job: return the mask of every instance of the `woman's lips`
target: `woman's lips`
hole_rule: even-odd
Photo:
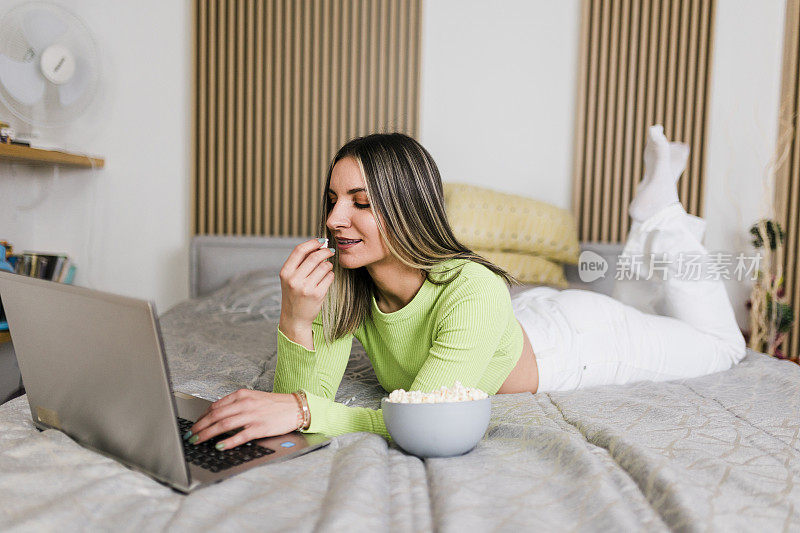
[[[345,250],[350,248],[356,245],[361,243],[361,240],[359,240],[355,242],[349,242],[345,244],[337,241],[337,248],[340,250]]]

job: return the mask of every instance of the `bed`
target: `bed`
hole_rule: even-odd
[[[728,371],[688,380],[600,387],[575,392],[502,395],[494,396],[490,426],[477,448],[462,457],[422,460],[408,455],[375,434],[357,433],[335,437],[329,446],[288,462],[262,466],[186,497],[107,458],[84,449],[58,431],[36,431],[24,396],[0,406],[0,530],[140,530],[395,531],[543,531],[798,530],[800,519],[800,367],[750,351],[741,364]],[[160,315],[174,389],[213,399],[242,387],[271,390],[281,289],[276,274],[288,252],[301,239],[196,237],[191,248],[191,297]],[[336,401],[375,408],[385,393],[378,385],[362,347],[356,342]],[[566,272],[572,286],[609,293],[614,280],[583,284],[571,268]],[[613,245],[583,245],[613,262],[617,250]]]

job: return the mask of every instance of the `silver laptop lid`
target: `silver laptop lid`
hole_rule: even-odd
[[[154,305],[149,302],[28,277],[0,272],[0,293],[34,422],[41,428],[51,427],[61,430],[80,443],[144,471],[156,478],[174,485],[188,487],[191,482],[176,424],[176,412]]]

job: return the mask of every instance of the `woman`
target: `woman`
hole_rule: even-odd
[[[281,269],[282,299],[274,393],[241,389],[213,403],[185,436],[198,443],[233,429],[243,429],[216,445],[221,450],[258,438],[299,430],[333,435],[365,430],[388,437],[380,411],[342,405],[333,401],[348,360],[354,335],[364,345],[381,385],[388,391],[399,388],[428,391],[459,382],[491,394],[564,390],[647,379],[656,381],[697,376],[729,368],[744,356],[744,343],[722,283],[670,277],[660,283],[657,304],[663,316],[648,314],[609,297],[586,291],[533,288],[511,299],[505,283],[515,282],[510,275],[457,242],[446,220],[439,172],[429,153],[418,142],[402,134],[376,134],[350,141],[335,155],[327,175],[322,219],[334,248],[323,248],[324,239],[306,241],[294,249]],[[646,172],[630,210],[634,222],[623,254],[706,253],[700,242],[704,222],[686,214],[678,201],[676,184],[688,157],[687,146],[667,141],[660,126],[651,127],[645,154]],[[620,299],[634,297],[619,290]]]

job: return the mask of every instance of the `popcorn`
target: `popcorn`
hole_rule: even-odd
[[[466,388],[457,380],[452,389],[443,386],[439,389],[429,393],[425,393],[420,391],[406,391],[402,389],[398,389],[393,391],[389,394],[388,401],[394,403],[437,403],[471,401],[486,399],[489,395],[482,390],[475,388]]]

